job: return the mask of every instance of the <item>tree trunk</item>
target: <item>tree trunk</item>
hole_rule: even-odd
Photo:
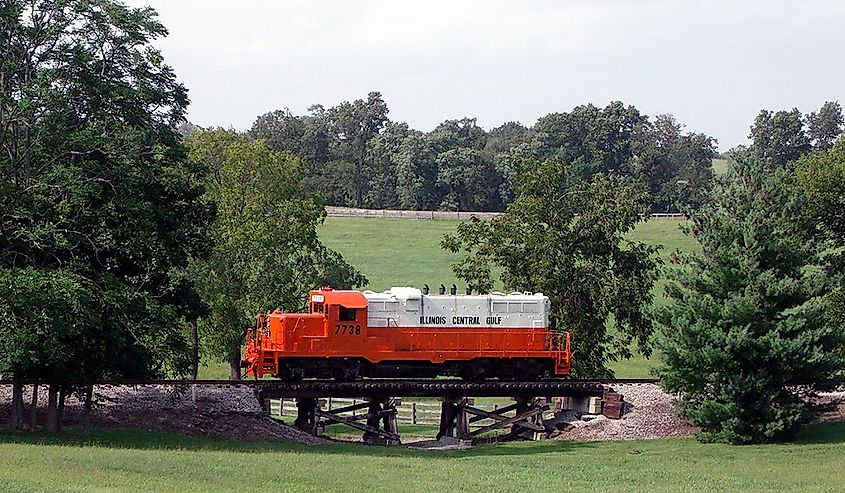
[[[12,398],[9,419],[9,427],[13,430],[20,430],[22,425],[23,417],[22,418],[23,410],[23,384],[18,376],[13,379]]]
[[[240,355],[237,356],[230,359],[230,380],[240,380],[241,378]]]
[[[38,396],[39,386],[36,382],[32,387],[32,391],[30,411],[30,430],[35,431],[37,428],[37,420],[38,400]]]
[[[362,172],[364,164],[366,152],[366,138],[363,145],[360,150],[357,165],[355,171],[355,207],[358,208],[362,207],[362,194],[363,190],[362,177]]]
[[[48,387],[48,405],[45,426],[45,430],[49,433],[57,433],[59,429],[58,424],[58,384],[51,383]]]
[[[83,425],[84,435],[89,438],[91,431],[91,412],[93,393],[93,384],[87,384],[85,391],[84,405],[83,420]]]
[[[63,419],[63,415],[66,397],[67,393],[67,389],[65,385],[61,385],[59,388],[58,402],[57,417],[57,430],[59,433],[62,429]]]
[[[191,375],[193,380],[196,380],[198,377],[199,355],[199,346],[198,325],[195,321],[190,323],[192,339],[192,366]]]

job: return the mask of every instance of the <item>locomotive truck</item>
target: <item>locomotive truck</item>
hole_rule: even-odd
[[[257,378],[269,375],[286,380],[309,378],[331,378],[339,380],[352,380],[362,377],[432,378],[440,375],[461,377],[467,380],[500,379],[529,379],[566,376],[570,370],[570,333],[557,333],[549,329],[550,299],[540,293],[501,293],[456,295],[454,285],[450,294],[446,294],[442,286],[437,296],[411,287],[395,287],[383,292],[322,289],[309,291],[307,313],[285,313],[278,311],[258,316],[256,327],[249,330],[243,364],[248,374]]]

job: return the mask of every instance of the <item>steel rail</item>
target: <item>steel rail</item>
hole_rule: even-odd
[[[289,385],[298,384],[339,384],[343,385],[356,384],[381,384],[389,386],[399,383],[416,385],[441,384],[457,385],[464,384],[483,384],[502,385],[525,384],[605,384],[609,385],[634,384],[654,384],[659,383],[659,379],[653,378],[619,378],[617,379],[556,379],[525,381],[491,380],[474,382],[461,380],[407,379],[375,379],[357,380],[348,382],[331,380],[305,380],[287,381],[272,379],[244,379],[240,380],[220,379],[184,379],[128,380],[118,381],[114,380],[94,381],[94,385],[128,386],[145,385],[193,385],[226,386]],[[15,381],[7,379],[1,379],[0,385],[12,385]],[[38,382],[31,380],[22,380],[21,384],[30,385],[35,383],[44,384],[46,382]]]

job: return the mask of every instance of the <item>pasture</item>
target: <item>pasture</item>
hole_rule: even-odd
[[[329,217],[320,230],[320,239],[327,246],[341,253],[347,261],[366,275],[369,281],[368,289],[379,291],[395,286],[413,286],[421,288],[426,282],[434,291],[441,282],[447,286],[456,283],[461,290],[466,286],[456,280],[450,267],[459,257],[441,249],[440,244],[444,234],[454,232],[458,221],[443,221],[373,218]],[[691,251],[695,246],[694,240],[682,234],[679,228],[681,221],[673,219],[655,219],[640,224],[629,238],[653,245],[664,245],[660,255],[665,259],[672,250]]]
[[[458,221],[444,221],[374,218],[328,217],[319,232],[321,241],[327,246],[341,253],[349,263],[365,274],[369,281],[367,288],[378,292],[394,286],[412,286],[420,288],[427,283],[435,293],[440,283],[449,286],[454,282],[462,293],[466,286],[457,280],[451,270],[451,264],[460,257],[440,249],[440,243],[444,234],[454,232]],[[679,230],[682,221],[674,219],[654,219],[641,223],[630,235],[631,239],[645,242],[650,245],[662,245],[660,256],[666,259],[672,251],[690,252],[696,248],[695,242]],[[623,378],[650,377],[651,362],[638,355],[630,360],[617,362],[611,365],[617,376]],[[228,378],[228,365],[211,362],[201,370],[200,378]],[[659,280],[654,289],[655,303],[665,303],[662,293],[664,282]],[[496,289],[503,289],[500,283]]]
[[[438,452],[342,444],[315,446],[274,443],[251,444],[132,430],[95,430],[90,440],[73,430],[58,436],[0,431],[0,491],[31,492],[168,491],[273,491],[296,492],[335,491],[410,491],[419,492],[474,491],[528,492],[543,491],[840,491],[845,480],[845,423],[812,426],[803,431],[796,443],[737,447],[719,444],[702,444],[690,438],[632,442],[577,442],[555,441],[510,443],[478,446],[466,451]]]
[[[453,276],[450,265],[460,257],[443,250],[439,246],[444,234],[454,232],[458,222],[377,218],[328,217],[320,230],[320,238],[329,247],[339,252],[354,266],[366,275],[369,281],[368,289],[379,291],[395,286],[412,286],[421,288],[426,282],[434,291],[441,282],[447,286],[457,283],[460,293],[466,287]],[[641,224],[629,235],[630,239],[644,242],[650,245],[662,245],[660,256],[665,260],[674,251],[690,252],[696,248],[694,240],[680,232],[682,221],[674,219],[654,219]],[[631,360],[615,362],[611,366],[617,376],[623,378],[649,377],[652,363],[638,354]],[[661,280],[656,283],[654,291],[655,303],[666,303],[662,294],[665,283]]]

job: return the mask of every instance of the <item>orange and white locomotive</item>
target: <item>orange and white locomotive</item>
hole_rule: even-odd
[[[564,376],[570,374],[570,352],[569,333],[557,334],[549,329],[549,299],[541,294],[524,293],[468,295],[446,295],[443,289],[435,296],[414,288],[395,287],[384,292],[336,290],[325,288],[309,292],[308,313],[289,313],[275,312],[259,316],[256,328],[249,331],[244,362],[249,374],[259,378],[270,375],[283,379],[318,378],[355,379],[361,377],[381,377],[428,378],[443,375],[459,376],[471,380],[490,378],[515,379]]]

